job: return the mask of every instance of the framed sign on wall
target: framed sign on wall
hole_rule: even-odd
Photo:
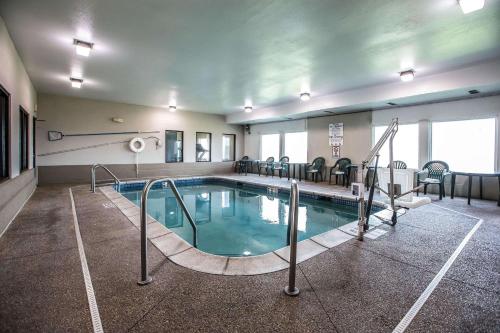
[[[339,146],[343,145],[343,127],[344,127],[343,123],[332,123],[334,124],[329,124],[329,145],[332,146]]]

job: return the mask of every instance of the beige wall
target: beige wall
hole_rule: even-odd
[[[33,116],[36,106],[36,92],[28,76],[21,60],[9,35],[8,31],[2,18],[0,16],[0,83],[10,95],[10,164],[11,170],[10,179],[0,183],[0,236],[17,212],[23,205],[36,186],[36,176],[33,170],[24,171],[20,176],[19,145],[19,107],[21,106]],[[29,135],[31,141],[32,139],[32,121],[30,116],[29,129]],[[33,166],[31,158],[28,165],[30,170]],[[30,144],[29,150],[32,154],[32,147]]]
[[[363,112],[359,113],[346,114],[298,120],[251,125],[251,135],[245,134],[245,154],[256,159],[260,158],[260,135],[265,134],[308,131],[308,161],[310,162],[316,157],[323,156],[326,160],[326,164],[330,166],[334,164],[336,160],[332,158],[332,151],[328,141],[328,129],[330,123],[344,122],[344,144],[341,150],[341,157],[348,157],[352,159],[353,163],[360,163],[364,157],[368,154],[371,142],[371,112]]]
[[[318,156],[322,156],[326,158],[326,165],[330,166],[334,164],[337,159],[332,158],[332,150],[329,145],[328,138],[329,124],[334,123],[344,123],[344,142],[340,152],[341,157],[349,157],[353,163],[360,164],[370,151],[371,145],[371,112],[362,112],[356,113],[314,118],[308,119],[308,160],[311,161]]]
[[[44,94],[40,94],[38,102],[38,113],[43,122],[39,122],[37,141],[38,154],[48,153],[63,150],[110,142],[128,140],[137,137],[158,136],[163,142],[165,137],[165,130],[179,130],[184,131],[184,162],[195,162],[195,132],[212,132],[212,162],[220,162],[222,158],[222,134],[236,134],[236,156],[239,157],[243,151],[243,126],[226,124],[224,116],[184,111],[180,110],[172,113],[165,109],[126,104]],[[114,164],[135,164],[135,154],[128,149],[128,144],[124,143],[54,155],[38,157],[39,166],[76,165],[89,165],[93,163]],[[140,134],[73,137],[65,137],[61,140],[49,142],[46,135],[49,130],[61,131],[66,134],[84,133],[133,131],[160,131],[155,134]],[[148,140],[144,151],[139,154],[139,164],[164,163],[165,159],[165,145],[157,149],[153,140]],[[120,124],[110,121],[114,117],[124,118],[124,123]]]

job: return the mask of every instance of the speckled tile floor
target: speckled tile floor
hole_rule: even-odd
[[[155,282],[142,288],[136,284],[139,274],[139,233],[120,211],[101,193],[91,194],[86,187],[74,187],[73,191],[78,219],[104,332],[391,332],[477,221],[442,208],[449,208],[484,219],[481,225],[408,328],[406,332],[498,332],[500,328],[500,209],[495,202],[473,200],[472,205],[468,207],[464,198],[445,199],[409,212],[401,217],[396,227],[381,226],[387,233],[375,239],[367,239],[363,242],[352,239],[299,264],[296,284],[302,291],[298,298],[289,298],[281,292],[287,281],[288,270],[254,276],[220,276],[197,272],[179,266],[167,259],[149,243],[150,268]],[[92,332],[92,326],[74,231],[68,186],[39,187],[0,241],[0,332],[6,332]],[[338,187],[301,182],[300,188],[347,191]],[[260,177],[261,182],[281,181],[275,178]]]

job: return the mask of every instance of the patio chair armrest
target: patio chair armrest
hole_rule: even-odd
[[[422,170],[424,171],[420,171],[416,173],[417,175],[417,180],[423,178],[425,179],[427,177],[428,173],[428,171],[426,170]]]

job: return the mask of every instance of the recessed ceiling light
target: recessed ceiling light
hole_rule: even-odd
[[[253,109],[253,107],[251,106],[246,106],[245,105],[244,110],[246,113],[251,113]]]
[[[169,107],[169,111],[172,112],[176,112],[176,106],[174,105],[170,105]]]
[[[482,9],[484,6],[484,0],[458,0],[458,2],[464,14],[466,14]]]
[[[414,78],[415,72],[412,70],[408,70],[406,71],[400,72],[400,75],[401,81],[406,82],[412,81]]]
[[[71,84],[73,88],[81,88],[81,87],[83,83],[83,79],[76,78],[72,77],[70,77]]]
[[[311,97],[310,93],[306,92],[304,92],[300,94],[300,97],[301,101],[309,101]]]
[[[90,52],[93,47],[93,43],[83,41],[75,39],[74,40],[73,44],[75,45],[76,49],[76,54],[87,57],[89,56]]]

